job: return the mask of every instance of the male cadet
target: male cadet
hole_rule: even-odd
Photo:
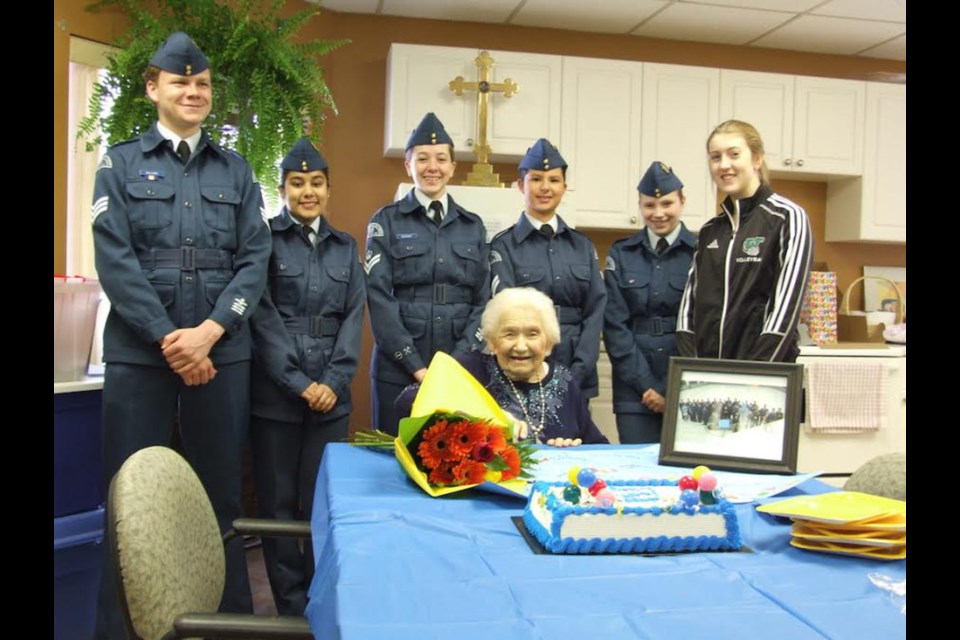
[[[491,242],[490,255],[493,294],[510,287],[533,287],[550,297],[556,306],[561,332],[561,342],[554,347],[550,359],[564,365],[572,371],[585,397],[589,399],[598,395],[597,365],[606,296],[595,247],[586,235],[568,226],[556,212],[566,191],[565,175],[567,164],[554,145],[542,137],[531,147],[518,165],[519,175],[518,187],[525,197],[525,210],[514,225],[496,235]]]
[[[269,232],[261,216],[261,192],[245,159],[214,144],[201,127],[211,108],[211,74],[207,58],[185,33],[173,33],[154,54],[145,73],[147,95],[157,106],[158,121],[142,136],[113,146],[102,159],[96,177],[93,210],[96,269],[112,307],[104,330],[103,459],[105,478],[109,480],[129,455],[144,447],[170,444],[172,428],[178,422],[183,451],[206,489],[223,531],[241,514],[242,449],[248,428],[251,344],[248,320],[263,293],[271,248]],[[227,577],[221,611],[252,611],[243,544],[231,544],[227,551]],[[112,563],[108,558],[101,590],[97,637],[125,637],[118,610]]]
[[[377,210],[368,225],[365,260],[368,303],[375,342],[371,367],[373,413],[375,427],[392,434],[397,434],[400,416],[394,407],[394,401],[406,385],[422,380],[432,356],[439,350],[450,354],[483,347],[478,325],[483,308],[490,296],[485,228],[479,216],[460,207],[445,191],[455,169],[453,142],[436,116],[428,112],[407,141],[404,166],[416,185],[403,199]]]

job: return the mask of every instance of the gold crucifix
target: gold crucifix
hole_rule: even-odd
[[[504,97],[509,98],[519,91],[519,86],[508,78],[500,83],[490,82],[490,70],[494,65],[494,61],[487,51],[482,51],[475,60],[478,71],[478,82],[466,82],[461,75],[449,82],[449,88],[458,96],[463,96],[464,91],[477,91],[477,141],[475,147],[476,161],[463,184],[475,186],[505,186],[499,180],[499,175],[493,173],[493,166],[487,162],[492,151],[487,139],[487,118],[490,93],[503,93]]]

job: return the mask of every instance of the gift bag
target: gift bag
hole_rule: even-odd
[[[837,320],[837,272],[823,271],[810,271],[807,288],[799,320],[808,327],[810,337],[820,346],[836,343],[838,339]]]

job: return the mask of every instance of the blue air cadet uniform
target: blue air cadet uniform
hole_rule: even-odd
[[[681,221],[668,236],[659,237],[647,228],[614,243],[606,260],[604,282],[608,293],[603,336],[612,367],[614,409],[621,443],[659,442],[662,414],[653,412],[642,403],[642,395],[650,388],[665,397],[670,356],[677,355],[676,336],[677,314],[697,240]],[[639,193],[658,198],[681,189],[682,183],[667,165],[655,161],[638,184]]]
[[[346,438],[351,405],[350,386],[358,364],[365,293],[362,271],[354,238],[331,227],[323,215],[304,225],[286,208],[269,221],[273,242],[267,290],[251,322],[254,340],[251,398],[252,407],[251,434],[259,516],[272,519],[310,519],[317,473],[326,443]],[[263,540],[266,569],[280,615],[302,615],[306,604],[306,593],[314,570],[309,544],[302,554],[296,539],[279,538]],[[294,146],[280,164],[285,178],[289,171],[327,173],[328,163],[305,137]],[[328,386],[337,396],[336,404],[326,413],[313,411],[300,395],[315,381]]]
[[[249,421],[249,362],[251,355],[249,320],[263,292],[270,248],[268,231],[263,221],[261,192],[245,159],[213,143],[201,130],[182,142],[183,158],[174,149],[176,134],[156,123],[142,136],[110,147],[98,167],[93,200],[93,231],[97,272],[112,306],[104,331],[103,447],[104,477],[107,482],[131,453],[151,445],[170,445],[172,429],[178,420],[183,451],[208,492],[222,531],[241,515],[242,451]],[[226,331],[208,354],[218,374],[207,384],[188,387],[166,362],[159,343],[177,328],[194,328],[208,319],[214,320]],[[210,63],[185,33],[171,35],[152,57],[150,65],[179,76],[200,75]],[[227,551],[227,580],[221,611],[251,611],[243,545],[230,545]],[[113,637],[119,631],[112,568],[105,569],[98,634]]]
[[[399,201],[381,208],[372,216],[367,231],[365,265],[368,303],[375,342],[371,366],[373,413],[376,428],[396,434],[400,417],[393,403],[405,386],[414,382],[413,373],[429,365],[432,356],[439,350],[450,354],[482,348],[483,343],[479,330],[480,315],[490,295],[485,227],[479,216],[461,207],[446,193],[432,202],[416,188]],[[448,144],[452,150],[453,143],[435,114],[428,113],[407,141],[407,150],[420,145]],[[438,225],[420,198],[432,206],[445,205]]]
[[[572,371],[585,398],[595,397],[598,392],[597,364],[606,296],[595,247],[586,235],[568,226],[559,215],[555,216],[555,226],[533,219],[525,211],[514,225],[496,235],[491,243],[490,257],[493,294],[510,287],[533,287],[550,297],[555,303],[561,330],[561,340],[553,349],[550,359],[568,367]],[[530,169],[545,171],[568,166],[555,147],[545,139],[540,139],[530,148],[518,167],[522,174]]]

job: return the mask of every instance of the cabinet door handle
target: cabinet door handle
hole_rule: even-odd
[[[637,216],[631,216],[629,222],[630,220],[630,224],[637,224]]]
[[[792,164],[792,159],[788,158],[787,158],[785,159],[784,160],[784,165],[789,166]]]
[[[804,166],[804,161],[805,160],[801,159],[797,161],[797,166],[801,167]]]
[[[471,147],[474,145],[474,139],[472,138],[468,138],[466,141],[466,146]]]

